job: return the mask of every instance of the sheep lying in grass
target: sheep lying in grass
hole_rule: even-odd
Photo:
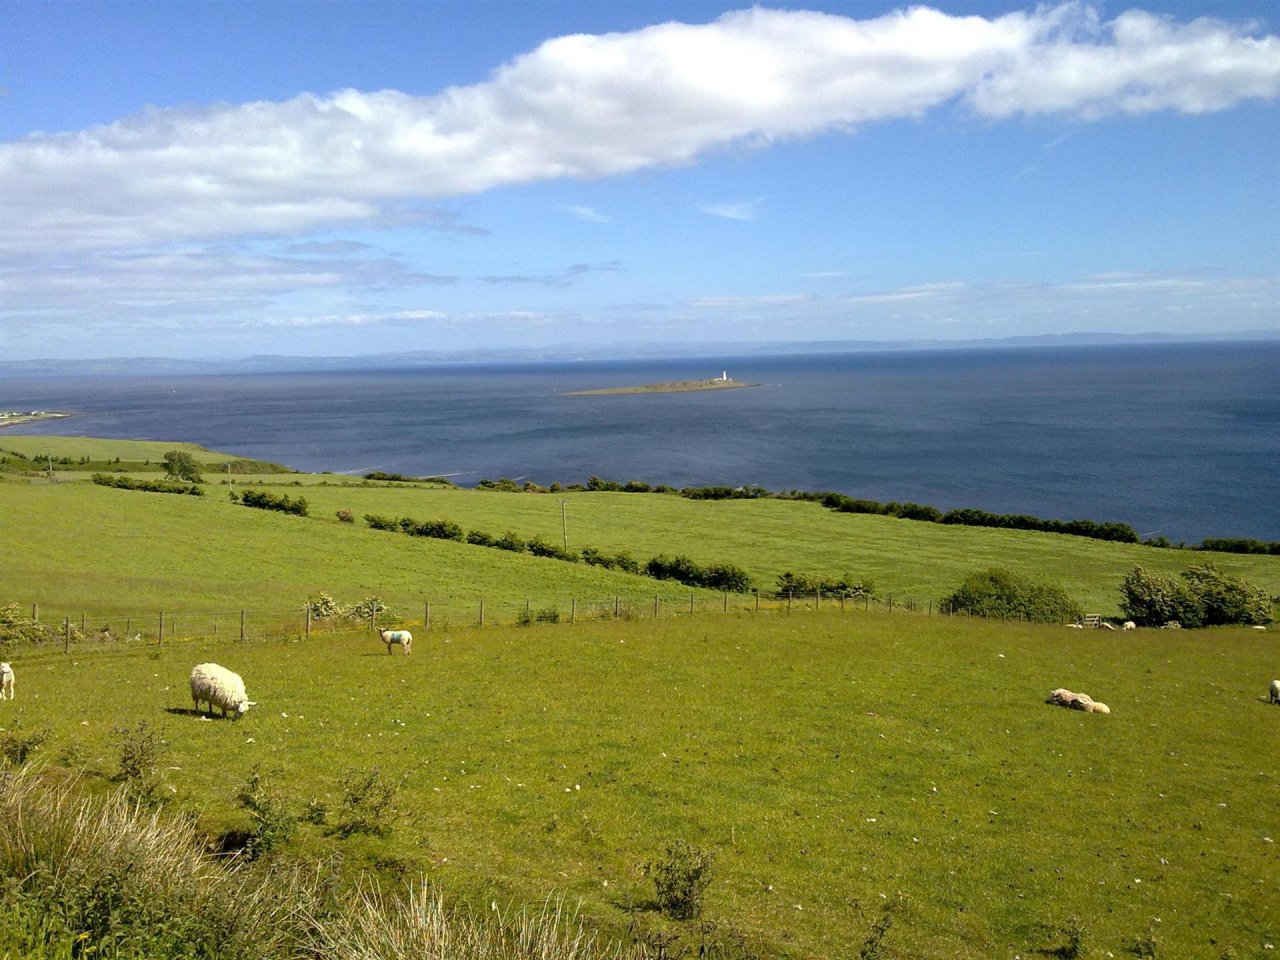
[[[380,629],[379,633],[382,640],[386,645],[389,656],[394,645],[401,645],[405,655],[411,655],[412,635],[408,630],[400,630]]]
[[[1046,702],[1051,704],[1063,706],[1087,712],[1109,715],[1111,711],[1105,703],[1095,701],[1086,693],[1075,693],[1062,687],[1052,690]]]
[[[1269,694],[1268,703],[1280,703],[1280,679],[1272,681],[1269,688]]]
[[[6,662],[0,662],[0,699],[14,699],[14,687],[15,675],[10,663]]]
[[[220,708],[224,717],[232,711],[237,719],[257,702],[248,700],[242,678],[237,674],[213,662],[196,665],[192,670],[190,680],[191,695],[198,713],[202,701],[209,703],[209,713],[212,714],[215,706]]]

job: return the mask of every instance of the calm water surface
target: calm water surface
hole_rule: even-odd
[[[1054,517],[1125,521],[1145,535],[1192,541],[1208,536],[1247,536],[1280,541],[1280,343],[930,351],[641,361],[438,366],[408,370],[144,378],[6,378],[0,385],[0,407],[75,410],[77,417],[5,431],[193,441],[215,449],[308,470],[358,473],[372,470],[453,476],[463,484],[501,476],[545,482],[582,482],[590,475],[680,485],[756,483],[772,489],[834,490],[857,496]],[[726,367],[734,379],[762,385],[748,390],[636,396],[565,397],[574,390],[716,376]]]

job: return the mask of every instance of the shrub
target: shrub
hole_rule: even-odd
[[[248,841],[243,849],[250,859],[257,859],[265,856],[291,840],[296,831],[297,820],[289,814],[283,803],[264,786],[259,767],[254,765],[248,779],[237,795],[237,803],[250,814],[251,824]]]
[[[1223,574],[1210,562],[1189,567],[1178,576],[1162,576],[1151,573],[1140,566],[1135,567],[1121,583],[1121,607],[1126,617],[1141,625],[1155,627],[1174,620],[1185,627],[1235,624],[1262,625],[1272,621],[1270,600],[1264,590],[1246,581]]]
[[[993,568],[969,574],[956,591],[941,601],[941,608],[947,612],[994,618],[1027,620],[1035,622],[1058,623],[1079,620],[1083,615],[1082,609],[1059,587],[1038,581],[1005,569]]]
[[[492,547],[495,542],[495,538],[491,535],[482,531],[476,530],[468,531],[466,538],[466,543],[484,547]]]
[[[194,483],[185,483],[168,480],[139,480],[96,472],[92,477],[93,483],[114,488],[151,492],[205,496],[205,489]]]
[[[461,526],[455,522],[445,519],[418,522],[406,517],[399,520],[400,529],[407,534],[414,536],[459,541],[465,541],[464,533]]]
[[[373,595],[360,601],[347,611],[346,616],[351,619],[356,620],[368,621],[377,616],[385,616],[390,619],[396,619],[395,615],[389,612],[389,609],[378,595]]]
[[[336,511],[336,516],[339,521],[345,523],[354,523],[355,518],[352,510],[343,508]]]
[[[202,481],[199,464],[191,453],[182,451],[172,450],[165,453],[163,457],[167,474],[176,479],[198,483]]]
[[[552,558],[568,562],[579,562],[580,555],[569,551],[560,546],[552,545],[536,537],[527,543],[528,552],[536,556]]]
[[[22,767],[39,747],[49,739],[49,732],[42,728],[27,732],[23,730],[21,720],[16,720],[0,733],[0,760],[12,767]]]
[[[120,772],[116,779],[125,784],[131,795],[141,802],[154,805],[159,799],[159,763],[162,751],[162,742],[157,732],[143,719],[134,728],[116,727],[114,731],[119,740],[119,760]]]
[[[778,577],[775,594],[779,597],[794,596],[799,597],[819,594],[831,596],[875,597],[875,583],[867,578],[854,579],[848,574],[841,578],[825,577],[787,572]]]
[[[382,515],[372,514],[364,514],[363,518],[368,526],[373,529],[389,531],[396,531],[400,529],[399,521],[395,518]]]
[[[282,494],[278,495],[263,491],[246,490],[241,495],[241,503],[246,506],[301,516],[308,516],[308,504],[305,498],[301,496],[294,498]]]
[[[11,602],[0,606],[0,647],[8,648],[18,643],[40,643],[56,639],[56,632],[51,628],[23,615],[17,603]]]
[[[394,800],[400,786],[384,777],[378,767],[362,774],[350,771],[341,783],[343,799],[336,827],[338,834],[345,838],[356,833],[363,833],[384,836],[390,832]]]
[[[519,535],[512,531],[507,531],[503,536],[494,541],[493,546],[499,549],[506,550],[513,552],[524,552],[526,548],[526,543]]]
[[[668,845],[664,855],[646,864],[643,872],[654,881],[657,903],[661,912],[675,919],[694,919],[701,914],[704,893],[711,880],[710,872],[714,862],[714,854],[680,839]]]
[[[321,592],[317,597],[308,600],[305,608],[309,613],[311,620],[329,620],[339,618],[347,615],[348,611],[339,604],[329,594]]]
[[[746,593],[751,589],[751,579],[745,570],[732,564],[712,564],[704,570],[701,585],[708,588],[728,592]]]

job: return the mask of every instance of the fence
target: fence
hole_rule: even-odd
[[[633,620],[714,614],[787,613],[827,609],[899,612],[932,614],[941,611],[932,603],[890,594],[883,597],[811,594],[785,596],[694,592],[588,599],[484,599],[434,601],[429,599],[394,601],[379,598],[383,606],[371,615],[317,617],[309,604],[274,608],[252,607],[215,611],[146,611],[98,613],[31,604],[31,620],[42,628],[43,639],[69,647],[72,642],[137,642],[161,644],[181,639],[224,638],[240,641],[288,637],[305,639],[315,634],[393,626],[437,630],[476,626],[521,626],[539,623],[570,623],[618,619]]]

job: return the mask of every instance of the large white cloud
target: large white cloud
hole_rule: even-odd
[[[0,146],[4,246],[10,251],[129,248],[197,238],[300,233],[315,227],[439,216],[414,205],[501,186],[562,177],[601,177],[690,162],[708,150],[734,143],[762,143],[918,114],[954,100],[989,118],[1056,113],[1086,117],[1165,110],[1195,113],[1280,95],[1280,39],[1206,18],[1183,24],[1134,10],[1104,24],[1090,5],[1070,4],[986,20],[917,8],[863,21],[823,13],[759,9],[730,13],[707,25],[663,24],[626,34],[560,36],[499,68],[485,82],[424,97],[391,90],[299,96],[289,101],[156,109],[110,124],[72,133],[38,134]]]

